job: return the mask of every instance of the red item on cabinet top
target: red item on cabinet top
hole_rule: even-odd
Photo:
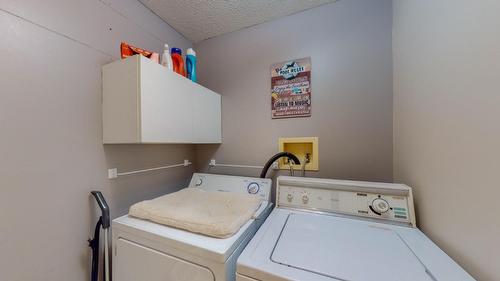
[[[121,53],[121,57],[122,59],[138,54],[142,55],[156,62],[157,63],[159,63],[159,53],[156,53],[132,46],[124,42],[122,42],[120,46]]]

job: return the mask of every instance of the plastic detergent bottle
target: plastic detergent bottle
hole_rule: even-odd
[[[185,73],[184,63],[182,55],[182,50],[178,48],[172,48],[171,51],[171,56],[173,63],[173,71],[181,75],[186,76]]]
[[[196,82],[197,78],[196,73],[196,53],[192,48],[188,48],[186,52],[186,62],[187,78],[193,81],[194,82]]]
[[[161,64],[169,69],[169,70],[173,70],[173,64],[172,59],[170,54],[170,50],[168,44],[165,44],[164,47],[163,53],[162,55]]]

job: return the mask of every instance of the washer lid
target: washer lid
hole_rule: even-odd
[[[341,280],[382,280],[389,281],[412,280],[434,280],[426,273],[426,269],[397,232],[390,228],[364,221],[350,219],[324,215],[318,216],[292,212],[289,216],[274,250],[271,256],[273,262],[325,276]]]

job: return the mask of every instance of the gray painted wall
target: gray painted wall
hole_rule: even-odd
[[[91,235],[98,213],[94,201],[88,196],[91,189],[102,190],[111,207],[113,217],[123,214],[132,203],[178,189],[186,184],[192,173],[192,168],[180,168],[174,171],[164,171],[120,178],[112,181],[107,179],[107,169],[113,167],[123,171],[183,162],[185,158],[194,160],[193,146],[179,145],[116,145],[102,146],[101,141],[101,65],[119,58],[119,42],[123,40],[150,49],[161,51],[164,42],[186,48],[190,43],[138,2],[134,0],[114,0],[104,3],[97,0],[68,0],[24,1],[4,0],[0,2],[0,86],[0,160],[0,280],[10,281],[45,280],[88,280],[90,251],[85,240]]]
[[[500,70],[500,19],[498,15],[500,1],[430,0],[394,1],[394,161],[395,179],[406,183],[414,187],[418,221],[421,229],[478,280],[499,280],[500,242],[500,221],[498,217],[500,140],[499,124],[500,116],[499,74]]]
[[[199,59],[199,75],[201,83],[223,95],[223,145],[197,147],[199,170],[205,170],[211,157],[220,163],[261,165],[278,150],[278,137],[319,136],[320,171],[307,175],[334,178],[385,181],[392,181],[392,3],[388,0],[371,1],[349,0],[323,6],[290,16],[204,41],[196,45]],[[308,56],[312,59],[312,118],[271,120],[270,81],[270,66],[274,63]],[[244,169],[210,168],[210,172],[258,175],[259,169]]]

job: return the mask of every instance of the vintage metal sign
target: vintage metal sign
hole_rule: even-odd
[[[275,64],[271,66],[271,91],[272,113],[272,118],[307,117],[311,116],[311,62],[310,58],[299,59]]]

